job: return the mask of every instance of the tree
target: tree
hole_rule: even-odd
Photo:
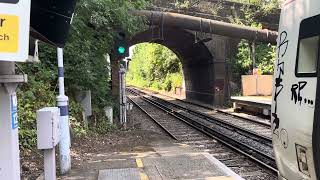
[[[182,66],[180,60],[172,51],[165,47],[161,45],[157,44],[144,43],[136,46],[130,67],[127,76],[127,80],[130,84],[142,87],[150,87],[154,89],[161,90],[165,90],[169,91],[176,87],[181,87],[183,78],[182,73]]]

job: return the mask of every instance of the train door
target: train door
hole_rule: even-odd
[[[316,22],[315,26],[313,26],[318,28],[313,28],[315,32],[313,33],[318,40],[318,53],[317,68],[316,72],[317,80],[315,104],[314,120],[313,127],[312,140],[313,150],[314,166],[316,174],[317,179],[320,179],[320,39],[320,15],[314,17],[314,21]]]
[[[299,83],[296,87],[298,90],[297,96],[298,100],[307,105],[306,108],[310,109],[305,114],[300,114],[301,121],[305,121],[305,124],[309,125],[312,129],[310,132],[309,128],[305,129],[303,133],[310,134],[310,138],[305,139],[305,143],[309,143],[311,137],[312,153],[308,153],[309,149],[306,147],[296,142],[296,150],[297,162],[298,168],[301,173],[310,177],[313,179],[319,179],[316,177],[320,177],[317,172],[317,168],[320,165],[317,157],[320,157],[320,151],[318,150],[320,142],[318,134],[320,130],[320,127],[318,121],[320,121],[319,112],[320,104],[318,100],[318,95],[320,92],[320,86],[319,79],[320,81],[319,66],[319,57],[320,53],[319,49],[320,45],[320,15],[309,17],[302,20],[300,24],[299,36],[295,72],[296,77],[299,79]],[[299,93],[303,93],[304,88],[307,88],[303,95]]]

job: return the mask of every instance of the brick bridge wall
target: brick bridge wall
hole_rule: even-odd
[[[166,46],[177,54],[182,61],[185,80],[186,92],[186,96],[188,100],[214,105],[221,105],[230,97],[230,82],[232,82],[231,75],[231,68],[227,60],[233,60],[237,52],[237,46],[240,40],[233,38],[190,31],[182,32],[181,29],[171,29],[167,27],[163,27],[165,32],[164,40],[157,42]],[[221,3],[220,8],[218,11],[212,13],[218,1],[216,0],[204,0],[191,8],[182,10],[175,7],[175,0],[154,0],[154,6],[149,10],[167,11],[213,19],[229,22],[231,20],[225,17],[242,17],[243,15],[241,11],[242,4],[226,2]],[[279,18],[278,14],[262,17],[260,20],[266,29],[277,29],[278,20]],[[137,43],[146,42],[155,42],[156,37],[150,37],[150,33],[148,30],[135,35],[131,41],[132,45]],[[118,83],[117,70],[118,64],[113,63],[113,90],[115,95],[118,91],[117,89]],[[207,38],[213,38],[209,41],[200,43],[201,48],[195,44],[195,37],[199,40]],[[184,47],[179,49],[179,45]],[[161,31],[159,30],[154,30],[154,32]]]
[[[227,22],[231,22],[231,19],[237,18],[244,19],[244,14],[242,10],[245,6],[251,9],[255,12],[258,12],[254,16],[254,20],[262,24],[263,28],[273,30],[277,30],[280,16],[280,9],[275,11],[270,14],[265,15],[260,12],[256,11],[258,7],[251,5],[249,5],[221,0],[202,0],[195,4],[191,7],[187,8],[176,7],[174,3],[178,0],[153,0],[153,5],[148,9],[153,10],[173,12],[190,15],[211,19]],[[192,2],[196,0],[190,1]]]

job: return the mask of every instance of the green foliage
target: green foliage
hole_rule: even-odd
[[[262,26],[257,23],[257,21],[263,17],[271,14],[275,14],[279,13],[280,5],[280,4],[279,0],[267,0],[269,1],[263,0],[231,0],[235,2],[241,3],[243,4],[240,9],[240,14],[239,14],[235,12],[232,16],[233,17],[228,17],[229,21],[232,23],[249,26],[257,27]]]
[[[249,43],[245,40],[243,40],[239,43],[238,48],[238,53],[237,53],[235,62],[233,62],[232,67],[234,75],[237,79],[240,79],[240,76],[248,73],[253,68],[252,65],[252,61],[250,55],[250,47]],[[275,46],[268,45],[263,43],[256,43],[256,55],[255,53],[256,60],[256,64],[257,68],[261,69],[263,74],[272,74],[273,72],[273,67],[276,53],[275,52]]]
[[[72,131],[71,131],[73,136],[83,136],[87,134],[87,130],[83,122],[81,121],[79,121],[83,118],[82,116],[82,112],[83,110],[81,106],[76,102],[72,100],[69,102],[70,112],[70,118],[69,116],[70,126]]]
[[[95,117],[102,118],[96,122],[104,122],[103,121],[102,111],[105,106],[113,104],[110,90],[108,85],[110,80],[109,74],[110,70],[110,66],[105,57],[106,53],[111,53],[114,44],[113,39],[118,30],[124,31],[130,35],[144,28],[142,20],[129,15],[128,10],[144,8],[148,2],[147,0],[139,0],[135,1],[125,0],[78,0],[75,14],[68,41],[64,49],[66,94],[69,96],[70,108],[70,119],[73,135],[85,135],[87,132],[83,125],[82,118],[82,108],[75,102],[76,93],[81,90],[91,90],[92,94],[92,101]],[[33,148],[36,143],[36,110],[40,109],[47,106],[56,106],[55,100],[57,93],[57,75],[56,50],[54,47],[41,43],[39,47],[41,63],[37,64],[22,64],[21,68],[25,73],[29,75],[29,82],[21,87],[18,92],[19,108],[18,112],[19,116],[20,129],[19,133],[20,139],[20,144],[22,148]],[[95,126],[101,126],[99,123]],[[94,127],[98,129],[101,127]]]
[[[28,83],[23,85],[17,92],[18,100],[18,106],[19,128],[20,145],[25,148],[29,148],[33,147],[36,143],[36,111],[44,107],[53,106],[55,105],[55,99],[54,90],[55,86],[53,82],[55,74],[51,71],[47,71],[42,64],[37,64],[33,65],[29,64],[26,64],[21,67],[27,73],[31,75],[28,78]],[[47,82],[53,83],[51,84]]]
[[[246,19],[242,20],[235,18],[233,22],[237,24],[249,26],[256,28],[262,29],[262,25],[256,22],[256,15],[262,12],[265,16],[266,14],[271,12],[278,8],[279,5],[277,0],[271,1],[269,5],[264,1],[258,0],[249,2],[258,5],[258,10],[254,12],[254,9],[247,5],[242,7],[242,11]],[[250,43],[246,40],[242,40],[238,46],[238,51],[235,59],[232,63],[233,75],[236,80],[240,83],[241,75],[248,74],[249,71],[252,71],[253,65],[250,52]],[[276,53],[275,50],[275,46],[268,44],[256,42],[255,51],[256,67],[262,70],[262,74],[273,74],[273,67]]]
[[[143,0],[135,1],[136,2],[122,0],[118,1],[108,0],[81,0],[78,4],[76,13],[69,41],[65,48],[66,70],[66,83],[69,84],[68,88],[72,93],[81,90],[91,90],[94,104],[99,107],[103,107],[111,104],[110,90],[107,85],[111,77],[108,76],[109,72],[109,65],[105,57],[106,53],[110,53],[114,45],[114,37],[117,31],[121,30],[127,32],[129,35],[140,30],[142,26],[142,22],[128,14],[128,9],[134,8],[138,9],[142,7],[147,3]]]
[[[280,4],[279,0],[230,0],[234,2],[239,2],[239,3],[255,5],[260,7],[265,11],[270,11],[280,8]]]
[[[183,78],[181,72],[177,72],[177,73],[168,74],[166,77],[165,81],[164,82],[164,88],[166,91],[170,91],[177,87],[181,87],[181,86],[183,82]]]
[[[181,1],[176,1],[175,6],[176,8],[181,9],[186,9],[190,8],[191,4],[190,0],[183,0]]]
[[[129,71],[127,75],[127,82],[132,85],[143,87],[146,87],[158,90],[163,90],[170,91],[177,87],[181,87],[183,78],[182,73],[182,66],[178,57],[170,50],[162,45],[156,44],[143,43],[136,46],[134,51],[134,55],[130,64]]]
[[[102,134],[106,134],[115,130],[116,130],[116,126],[109,123],[106,117],[102,116],[101,117],[97,117],[100,119],[96,122],[98,123],[94,126],[90,127],[90,133],[96,133],[101,135]]]

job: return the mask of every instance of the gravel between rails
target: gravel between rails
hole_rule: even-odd
[[[204,104],[200,102],[196,102],[184,99],[183,98],[171,93],[163,91],[156,91],[145,88],[138,87],[134,86],[129,86],[129,88],[133,88],[138,89],[143,92],[145,93],[152,94],[155,96],[159,96],[159,97],[164,99],[168,98],[168,99],[180,102],[188,106],[193,106],[196,108],[200,108],[209,111],[216,111],[220,113],[224,114],[249,121],[255,122],[259,124],[262,124],[268,127],[271,127],[271,122],[270,124],[271,117],[259,115],[255,115],[251,113],[234,111],[234,109],[220,106],[216,106],[212,105]]]
[[[134,90],[145,93],[147,95],[164,100],[169,102],[192,110],[201,112],[207,115],[217,119],[231,123],[235,125],[249,130],[257,133],[263,136],[269,137],[270,141],[272,137],[272,133],[269,125],[265,125],[260,123],[256,123],[253,121],[249,121],[245,119],[247,118],[236,117],[238,116],[228,115],[227,113],[223,113],[219,111],[215,110],[211,110],[207,108],[201,107],[194,104],[190,104],[190,103],[172,98],[171,97],[146,91],[147,90],[142,90],[135,88],[131,88]]]
[[[189,145],[199,150],[208,152],[223,163],[225,164],[241,176],[246,179],[252,180],[263,179],[278,179],[275,173],[260,166],[243,155],[240,154],[221,144],[221,143],[214,139],[205,135],[194,128],[184,123],[165,112],[143,100],[142,98],[129,93],[127,94],[131,100],[136,103],[148,113],[152,117],[160,123],[181,142]]]

